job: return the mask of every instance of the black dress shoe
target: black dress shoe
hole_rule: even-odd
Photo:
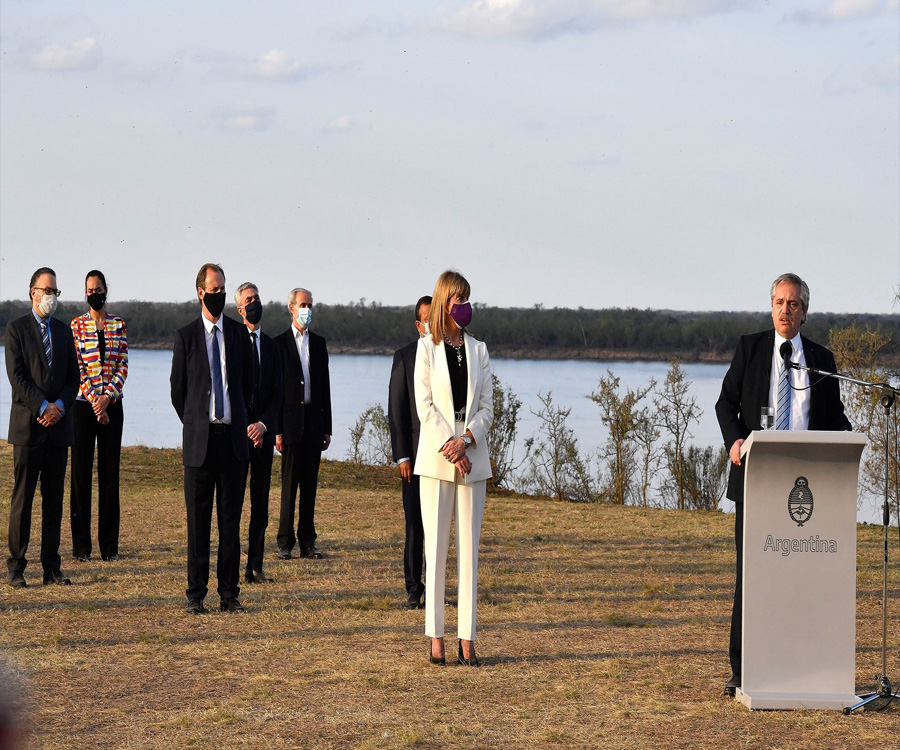
[[[481,667],[477,657],[474,653],[474,645],[473,648],[473,655],[470,660],[466,659],[463,654],[461,643],[458,643],[458,664],[468,667]]]
[[[292,559],[291,551],[285,548],[279,548],[277,555],[279,560],[285,560]]]
[[[431,640],[429,638],[428,645],[428,652],[430,663],[436,665],[446,665],[446,660],[445,656],[439,657],[435,657],[433,653]]]
[[[727,682],[724,688],[724,695],[734,698],[736,694],[736,690],[741,687],[741,681],[739,677],[735,675],[732,675],[731,679]]]
[[[102,560],[108,562],[113,562],[118,561],[119,557],[118,558],[118,554],[114,554],[110,555],[106,555],[102,556]]]
[[[204,607],[202,600],[192,599],[194,600],[189,600],[186,610],[187,613],[193,615],[199,615],[205,613],[209,611]]]
[[[220,602],[220,611],[232,613],[243,613],[247,611],[245,609],[241,604],[239,600],[235,597],[230,597],[232,598],[225,599]]]
[[[409,597],[405,604],[405,610],[417,610],[421,608],[421,604],[418,597]]]
[[[249,584],[269,584],[274,583],[274,579],[268,577],[258,570],[256,572],[248,570],[245,574],[245,582]]]
[[[322,553],[314,544],[309,547],[301,547],[300,554],[300,558],[321,559],[324,557]]]
[[[18,588],[23,588],[27,586],[26,581],[22,572],[17,571],[10,574],[9,580],[8,582],[11,587]]]
[[[71,585],[70,579],[63,574],[60,569],[53,571],[45,571],[43,577],[43,584],[46,585],[52,584],[61,585]]]
[[[74,560],[78,561],[79,562],[90,562],[91,558],[90,554],[86,554],[88,555],[73,555]]]

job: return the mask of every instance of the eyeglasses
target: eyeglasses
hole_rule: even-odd
[[[42,292],[47,295],[52,295],[58,297],[61,295],[61,290],[55,288],[47,287],[34,287],[31,289],[36,289]]]

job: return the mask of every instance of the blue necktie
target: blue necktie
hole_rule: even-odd
[[[52,350],[49,332],[49,322],[40,323],[42,340],[48,365],[48,367],[52,369]]]
[[[782,361],[782,367],[779,376],[777,401],[776,426],[776,430],[788,430],[790,422],[791,400],[791,390],[789,378],[789,370],[786,359]]]
[[[212,331],[213,338],[212,343],[212,365],[211,370],[214,393],[214,411],[215,419],[220,420],[224,417],[224,392],[221,368],[220,351],[218,341],[218,328],[214,325]]]

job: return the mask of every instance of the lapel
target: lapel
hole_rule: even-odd
[[[200,368],[202,378],[207,390],[211,389],[212,383],[211,372],[209,366],[209,357],[206,346],[206,332],[202,317],[195,320],[194,327],[194,333],[195,345],[202,358],[208,365],[204,368]]]
[[[41,364],[47,373],[50,373],[50,369],[44,349],[40,326],[35,318],[32,310],[29,310],[30,323],[27,327],[27,334],[32,338],[32,345],[35,350],[39,352],[38,357]],[[56,356],[56,351],[54,343],[54,338],[51,326],[51,345],[53,349],[54,356]]]
[[[435,401],[439,412],[445,416],[452,426],[454,412],[452,390],[444,342],[442,341],[433,346],[432,370],[434,374],[434,378],[438,386],[432,385],[432,397]]]
[[[757,371],[760,373],[760,378],[757,384],[757,401],[760,406],[764,406],[769,405],[769,397],[772,362],[774,354],[775,333],[774,328],[765,333],[761,339],[761,343],[757,350],[756,355],[759,359],[759,363]]]
[[[473,412],[473,403],[478,375],[475,365],[475,357],[473,357],[474,344],[471,343],[470,336],[464,332],[463,335],[466,355],[468,384],[467,385],[466,408],[466,414],[467,420]]]

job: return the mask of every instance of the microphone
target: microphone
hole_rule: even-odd
[[[792,344],[788,341],[784,341],[780,347],[779,352],[783,360],[785,369],[795,368],[797,366],[790,361],[793,351]]]

